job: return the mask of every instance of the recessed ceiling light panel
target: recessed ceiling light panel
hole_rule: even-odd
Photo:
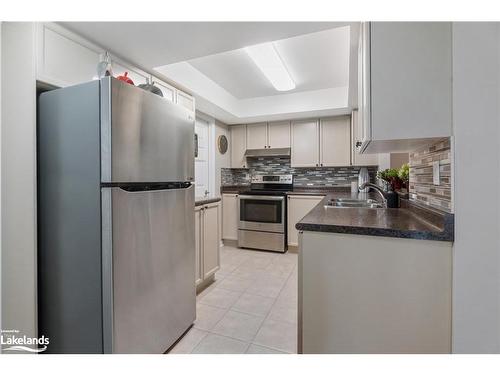
[[[284,64],[273,43],[271,42],[252,46],[244,48],[245,50],[250,57],[259,68],[277,91],[288,91],[293,89],[296,87],[294,82]]]

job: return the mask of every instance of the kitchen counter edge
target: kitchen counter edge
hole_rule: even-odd
[[[329,219],[322,208],[331,195],[328,195],[299,222],[295,226],[297,230],[301,231],[320,232],[375,236],[426,240],[454,242],[454,215],[450,213],[440,212],[408,202],[405,203],[406,207],[397,209],[376,209],[378,213],[383,213],[381,220],[383,222],[385,216],[393,215],[395,211],[389,210],[407,210],[412,213],[408,215],[410,220],[418,221],[421,226],[427,226],[427,229],[419,230],[396,228],[379,227],[371,225],[352,225],[336,222],[335,218]],[[344,208],[328,208],[328,210],[342,210],[346,214],[349,212]],[[421,223],[429,223],[426,225]]]
[[[196,198],[195,203],[195,207],[211,203],[213,203],[221,201],[221,197],[212,197],[208,198]]]

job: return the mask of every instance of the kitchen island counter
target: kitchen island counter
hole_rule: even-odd
[[[195,197],[195,206],[205,205],[206,204],[213,203],[221,201],[221,197],[219,196],[212,197],[208,196],[210,197]]]
[[[453,242],[454,236],[454,219],[453,215],[428,208],[424,208],[403,200],[401,208],[354,208],[325,206],[329,199],[340,198],[356,198],[365,199],[378,197],[372,193],[366,194],[354,194],[343,192],[329,192],[324,199],[300,221],[296,225],[296,229],[300,231],[326,232],[362,235],[392,237]]]

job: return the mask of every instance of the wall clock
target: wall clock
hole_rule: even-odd
[[[228,141],[226,136],[224,135],[220,135],[217,140],[217,143],[218,149],[221,154],[225,154],[227,152],[228,146]]]

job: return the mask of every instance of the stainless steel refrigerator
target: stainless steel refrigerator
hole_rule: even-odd
[[[48,353],[163,353],[190,327],[195,318],[195,260],[194,205],[194,113],[156,95],[115,79],[108,77],[100,80],[47,92],[40,95],[37,130],[38,170],[38,333],[49,338]]]

